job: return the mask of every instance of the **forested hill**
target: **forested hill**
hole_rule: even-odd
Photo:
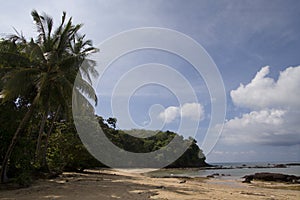
[[[90,154],[82,143],[78,135],[73,123],[65,121],[55,122],[55,126],[49,139],[45,157],[46,165],[46,169],[36,161],[35,153],[36,149],[36,137],[32,137],[33,134],[38,132],[38,127],[33,126],[20,138],[12,157],[10,161],[11,165],[8,175],[12,177],[25,176],[37,171],[48,171],[55,173],[65,171],[75,171],[89,168],[106,167],[92,156]],[[152,133],[154,131],[140,130],[123,131],[116,129],[116,120],[112,118],[106,119],[106,120],[98,116],[97,118],[103,130],[109,139],[116,145],[125,150],[138,153],[141,152],[151,152],[159,149],[167,145],[175,137],[176,133],[168,131],[160,131]],[[197,145],[195,140],[191,138],[185,140],[181,135],[182,144],[192,139],[192,144],[182,156],[175,162],[168,166],[173,168],[200,167],[208,166],[205,162],[205,157],[200,149]],[[1,158],[2,159],[11,137],[6,138],[2,137],[2,148],[0,148]],[[12,133],[1,125],[0,130],[1,136],[5,135],[9,136]],[[141,138],[132,136],[130,135],[143,136],[150,133],[154,135],[147,138]],[[0,122],[4,124],[7,119],[3,118]],[[50,124],[50,120],[45,124],[47,129]],[[42,135],[42,142],[46,139],[46,135]],[[44,143],[41,143],[41,149],[45,148]]]
[[[139,153],[144,153],[156,151],[169,144],[174,137],[179,135],[178,134],[170,131],[161,131],[141,130],[137,129],[129,130],[119,130],[115,129],[116,125],[116,119],[110,118],[105,121],[102,117],[98,117],[99,124],[100,124],[106,135],[113,143],[122,149],[132,152]],[[179,140],[178,145],[186,144],[187,142],[192,143],[182,156],[169,166],[168,167],[178,168],[191,167],[203,167],[209,165],[205,161],[205,156],[202,151],[198,146],[196,140],[192,138],[186,139],[185,140],[183,136],[179,136]],[[169,149],[172,151],[176,152],[176,149]],[[161,159],[160,157],[155,159]]]

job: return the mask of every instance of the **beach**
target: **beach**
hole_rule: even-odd
[[[128,172],[105,169],[99,170],[88,170],[83,173],[65,172],[57,178],[49,179],[37,180],[29,188],[13,189],[0,189],[0,200],[9,200],[18,199],[22,200],[41,199],[61,199],[65,200],[84,199],[90,200],[97,199],[103,200],[110,199],[130,199],[134,200],[147,199],[158,199],[165,200],[169,199],[188,200],[197,199],[201,200],[218,199],[266,199],[270,200],[281,199],[300,199],[300,184],[291,184],[262,182],[254,181],[250,184],[243,183],[235,180],[229,180],[211,179],[199,177],[195,178],[189,178],[185,177],[179,178],[156,178],[137,173]]]

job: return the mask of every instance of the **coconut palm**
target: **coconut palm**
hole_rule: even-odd
[[[79,95],[84,95],[97,101],[93,88],[91,86],[91,79],[90,75],[97,75],[92,61],[88,61],[89,65],[80,66],[88,54],[96,51],[90,40],[85,40],[85,35],[81,36],[78,32],[82,26],[81,24],[75,25],[72,24],[72,17],[66,22],[66,12],[63,13],[60,25],[53,31],[53,19],[46,14],[40,15],[37,11],[33,10],[31,14],[35,23],[38,34],[37,38],[28,41],[21,35],[15,35],[10,37],[6,42],[13,47],[8,52],[7,48],[0,48],[0,54],[2,58],[0,66],[2,73],[5,72],[1,79],[2,85],[1,97],[3,102],[14,100],[29,99],[28,110],[17,128],[12,139],[2,163],[1,174],[1,182],[5,181],[9,160],[19,136],[28,123],[36,109],[43,113],[42,118],[37,145],[37,154],[39,154],[40,148],[40,135],[43,131],[47,116],[57,116],[63,110],[66,116],[70,115],[71,102],[74,82],[79,71],[79,80],[80,84],[76,86],[74,91]],[[57,117],[52,118],[57,119]]]

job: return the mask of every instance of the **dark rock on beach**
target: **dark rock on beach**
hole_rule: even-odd
[[[205,176],[208,178],[213,178],[223,176],[221,177],[227,176],[231,176],[231,174],[223,174],[215,173],[213,174]]]
[[[273,166],[275,167],[273,168],[287,168],[287,165],[285,164],[278,164]]]
[[[242,178],[244,178],[246,179],[242,182],[245,183],[252,183],[250,182],[254,179],[254,175],[247,175]]]
[[[252,180],[270,181],[278,182],[295,183],[300,183],[300,176],[291,175],[276,173],[261,172],[263,173],[256,173],[253,175],[247,175],[243,177],[242,178],[246,179],[242,182],[247,183],[251,183]]]

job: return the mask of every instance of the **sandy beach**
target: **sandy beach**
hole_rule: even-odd
[[[39,180],[33,183],[33,185],[27,188],[6,190],[0,190],[0,200],[9,200],[18,199],[22,200],[41,199],[62,199],[66,200],[83,199],[91,200],[98,199],[102,200],[111,199],[130,199],[134,200],[147,199],[161,199],[165,200],[169,199],[188,200],[197,199],[201,200],[218,199],[263,199],[274,200],[293,199],[297,200],[300,199],[300,184],[294,185],[277,183],[254,182],[250,184],[247,184],[232,180],[224,180],[201,178],[153,178],[135,173],[106,170],[89,170],[88,173],[64,173],[58,178],[46,180]]]

